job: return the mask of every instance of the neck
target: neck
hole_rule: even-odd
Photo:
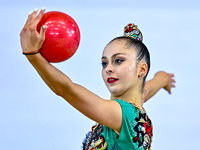
[[[129,103],[133,103],[138,107],[143,110],[142,96],[141,92],[137,91],[139,92],[126,93],[122,95],[111,95],[111,99],[119,99],[125,101]]]

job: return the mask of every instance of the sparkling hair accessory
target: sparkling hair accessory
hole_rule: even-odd
[[[139,26],[132,24],[134,23],[132,23],[128,24],[128,25],[124,27],[124,32],[123,36],[130,37],[131,37],[137,40],[142,41],[143,39],[143,37],[141,32],[137,27]]]

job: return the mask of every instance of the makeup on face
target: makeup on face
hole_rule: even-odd
[[[107,82],[110,83],[110,84],[115,82],[119,80],[117,78],[109,77],[111,78],[107,78]]]
[[[124,53],[115,53],[117,54],[113,54],[111,57],[111,58],[110,62],[109,59],[105,56],[102,57],[102,66],[104,69],[109,65],[107,64],[112,63],[114,65],[119,65],[124,61],[126,60],[125,56],[127,55]]]

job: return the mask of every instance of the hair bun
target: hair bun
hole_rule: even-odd
[[[129,23],[128,25],[124,27],[124,32],[123,36],[127,37],[131,37],[137,40],[142,41],[143,40],[143,36],[141,31],[137,28],[139,26],[135,25],[133,24],[135,23]]]

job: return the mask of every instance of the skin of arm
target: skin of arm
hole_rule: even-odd
[[[79,85],[72,82],[69,77],[64,74],[59,70],[52,65],[39,53],[32,55],[26,55],[27,58],[32,65],[44,81],[55,94],[62,97],[70,104],[86,116],[91,119],[97,122],[113,129],[120,133],[122,121],[122,113],[121,106],[116,101],[112,100],[105,100],[96,95],[85,88]],[[25,25],[20,34],[21,45],[22,47],[23,53],[27,53],[26,54],[34,52],[40,49],[44,41],[46,28],[42,27],[39,34],[36,29],[38,23],[46,10],[42,9],[37,16],[38,9],[30,14]]]
[[[167,73],[163,71],[161,71],[157,72],[154,76],[154,78],[146,82],[143,92],[143,97],[142,95],[143,99],[142,98],[143,102],[145,102],[149,99],[154,95],[162,88],[168,92],[170,95],[171,93],[171,88],[175,87],[175,80],[173,79],[174,75],[174,74]]]
[[[26,55],[29,61],[44,81],[55,94],[62,97],[70,104],[86,116],[91,119],[97,122],[113,129],[120,133],[122,122],[122,112],[121,107],[117,101],[111,100],[105,100],[96,95],[83,87],[79,85],[72,82],[69,77],[64,74],[59,70],[52,65],[39,53],[32,55]],[[21,43],[22,49],[24,53],[31,53],[36,51],[40,49],[44,41],[46,28],[43,26],[38,34],[36,28],[38,23],[46,10],[42,9],[37,16],[38,9],[30,14],[25,25],[20,34]],[[155,75],[155,77],[151,80],[146,83],[145,89],[147,92],[145,101],[154,95],[160,88],[164,87],[168,90],[167,84],[161,84],[160,75]]]

